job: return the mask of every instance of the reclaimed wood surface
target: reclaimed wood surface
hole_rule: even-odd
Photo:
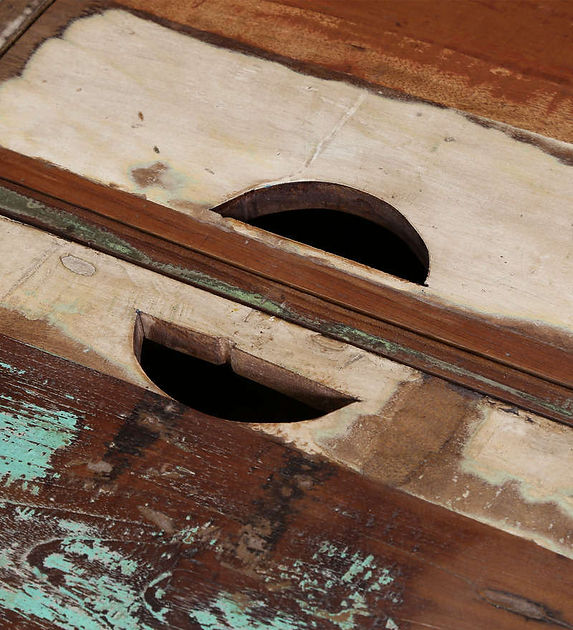
[[[351,276],[392,287],[447,308],[459,307],[481,317],[497,318],[508,327],[530,328],[532,335],[571,340],[573,293],[570,289],[571,231],[571,145],[519,131],[519,139],[453,111],[417,101],[408,102],[346,83],[304,75],[280,64],[216,46],[116,9],[76,20],[66,29],[66,14],[55,10],[69,4],[56,3],[44,16],[58,17],[60,37],[48,40],[29,57],[23,75],[0,86],[0,143],[20,153],[42,158],[112,188],[117,187],[235,232],[238,238],[311,257],[323,267],[337,267]],[[212,209],[248,190],[301,180],[334,182],[359,189],[392,204],[416,230],[429,250],[431,267],[425,288],[230,220],[222,220]],[[26,51],[25,42],[42,32],[40,19],[1,61],[8,74],[14,72],[14,56]],[[99,5],[72,3],[74,17],[83,10],[103,8]]]
[[[573,8],[569,0],[503,0],[491,3],[474,0],[361,0],[350,2],[343,0],[213,0],[191,3],[180,0],[168,0],[150,5],[143,0],[122,0],[121,4],[198,30],[223,36],[234,43],[258,50],[259,54],[277,57],[298,68],[314,67],[316,72],[327,72],[400,92],[566,141],[573,142]]]
[[[251,428],[277,437],[309,454],[318,454],[358,472],[376,482],[391,485],[436,504],[530,540],[573,559],[573,429],[436,378],[257,310],[257,304],[247,306],[203,291],[116,258],[4,219],[0,231],[0,331],[81,365],[159,392],[143,371],[138,359],[139,318],[150,320],[156,332],[150,337],[165,344],[173,337],[175,347],[204,358],[211,348],[229,348],[235,372],[281,391],[292,391],[313,384],[313,391],[338,392],[338,397],[356,401],[314,420],[299,422],[259,423]]]
[[[12,44],[30,25],[54,0],[0,0],[0,55],[2,55]]]
[[[573,415],[571,387],[573,356],[568,346],[561,348],[558,340],[546,341],[481,320],[450,308],[429,303],[427,299],[357,279],[326,266],[309,264],[303,256],[273,248],[264,243],[245,239],[234,232],[95,184],[61,171],[6,151],[0,151],[4,159],[0,169],[0,181],[5,186],[0,205],[2,214],[22,220],[202,288],[216,292],[331,336],[357,345],[569,424]]]
[[[361,0],[357,1],[331,0],[214,0],[195,2],[173,0],[151,3],[140,0],[122,0],[118,2],[100,1],[89,5],[102,9],[116,6],[134,9],[138,14],[210,41],[224,42],[226,46],[265,58],[270,58],[309,74],[340,79],[440,104],[568,142],[573,141],[573,48],[571,34],[573,11],[568,0],[506,0],[490,3],[477,0]],[[62,14],[69,10],[63,0],[59,0],[46,24],[49,35],[61,25]],[[77,14],[87,4],[73,1],[67,4]]]
[[[519,539],[369,481],[325,461],[300,454],[233,423],[212,419],[159,396],[4,337],[0,340],[2,392],[0,399],[2,491],[1,617],[5,626],[23,628],[267,628],[381,628],[399,630],[422,627],[462,630],[492,628],[499,630],[521,629],[531,621],[552,628],[573,628],[571,561]]]
[[[569,8],[564,4],[521,3],[519,11],[477,3],[386,3],[293,2],[122,3],[57,1],[0,61],[0,144],[75,172],[67,173],[1,150],[3,213],[112,254],[115,258],[4,219],[0,223],[3,248],[0,329],[49,352],[0,338],[0,421],[4,423],[3,476],[0,618],[7,627],[234,628],[520,628],[537,622],[549,627],[573,628],[570,599],[573,526],[571,428],[548,421],[528,409],[567,423],[571,416],[571,212],[571,145],[475,116],[481,114],[564,140],[572,140],[571,63],[567,56]],[[419,287],[221,217],[215,211],[262,199],[265,186],[303,180],[345,183],[391,203],[421,236],[431,252],[428,287]],[[132,341],[141,308],[162,334],[195,335],[228,343],[239,369],[271,380],[289,377],[357,400],[314,421],[242,426],[210,418],[159,395],[138,364]],[[417,98],[460,108],[466,113],[438,108]],[[243,302],[233,304],[188,284]],[[130,6],[139,17],[109,8]],[[416,368],[388,361],[365,348]],[[298,452],[270,440],[296,445]]]

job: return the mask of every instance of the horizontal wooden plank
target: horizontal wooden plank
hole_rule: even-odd
[[[472,0],[452,1],[398,0],[362,0],[350,4],[343,1],[257,0],[211,0],[207,2],[184,3],[177,0],[166,0],[151,5],[143,0],[97,1],[58,0],[42,21],[41,30],[33,33],[20,51],[13,51],[7,69],[12,76],[20,72],[30,53],[44,39],[58,33],[64,23],[81,14],[115,7],[130,8],[139,14],[200,37],[279,62],[309,74],[332,77],[394,92],[404,98],[420,98],[569,142],[573,141],[572,49],[570,31],[571,5],[567,0],[504,2],[493,6]]]
[[[319,454],[379,482],[536,543],[573,559],[573,427],[565,426],[337,340],[228,299],[20,223],[0,217],[0,332],[73,362],[154,391],[165,390],[184,403],[197,388],[173,389],[182,377],[188,383],[195,366],[173,363],[173,357],[138,360],[143,336],[209,361],[227,360],[238,373],[263,385],[307,399],[311,392],[322,392],[330,399],[356,402],[310,421],[279,421],[271,408],[269,417],[250,426],[310,454]]]
[[[13,150],[44,159],[109,187],[116,187],[207,221],[222,222],[213,208],[254,188],[259,196],[272,185],[301,182],[330,182],[352,188],[392,205],[417,232],[429,250],[430,268],[425,288],[317,249],[280,239],[244,223],[224,221],[223,225],[250,240],[258,240],[311,257],[356,276],[489,317],[514,328],[528,328],[533,336],[550,335],[558,345],[573,333],[573,294],[564,290],[570,279],[571,241],[569,237],[572,146],[515,129],[501,129],[487,121],[469,121],[462,113],[419,102],[408,102],[339,81],[328,81],[299,73],[275,63],[213,45],[115,9],[67,23],[59,13],[61,37],[52,37],[26,58],[24,75],[0,85],[0,143]],[[25,40],[41,29],[38,22],[11,52],[23,52]],[[359,233],[351,241],[356,245],[362,240]],[[6,57],[0,67],[10,66]]]
[[[332,336],[558,420],[570,423],[572,415],[570,381],[573,370],[573,356],[570,351],[463,313],[387,287],[375,285],[326,266],[309,263],[304,257],[278,250],[256,241],[246,241],[240,235],[124,193],[95,184],[72,174],[7,151],[1,150],[0,178],[7,190],[17,191],[43,203],[39,207],[25,198],[3,196],[1,205],[3,214],[41,227],[186,282],[224,295]]]
[[[157,395],[3,337],[0,341],[0,397],[2,492],[0,536],[5,537],[0,574],[0,615],[6,624],[23,628],[83,627],[87,626],[201,628],[385,628],[405,630],[425,625],[438,628],[518,630],[528,619],[556,628],[573,628],[571,561],[539,547],[388,488],[381,487],[321,459],[305,456],[231,422],[217,421]]]
[[[169,0],[151,5],[143,0],[121,0],[120,5],[131,7],[157,18],[228,38],[238,46],[247,46],[304,70],[310,66],[401,92],[570,142],[573,138],[573,46],[570,25],[573,15],[571,3],[566,0],[483,3],[478,1],[426,0],[361,0],[352,2],[325,0],[214,0],[192,3]]]

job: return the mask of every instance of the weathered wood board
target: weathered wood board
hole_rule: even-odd
[[[573,43],[571,29],[573,10],[569,0],[506,0],[490,3],[471,0],[370,0],[312,0],[212,0],[192,3],[176,0],[150,4],[144,0],[122,0],[122,4],[197,30],[226,37],[231,45],[253,49],[263,55],[275,55],[284,62],[323,74],[330,72],[355,82],[362,80],[372,85],[384,87],[563,140],[573,142]]]
[[[88,181],[69,191],[61,182],[78,182],[38,164],[34,178],[3,149],[0,177],[10,192],[40,181],[39,202],[23,199],[40,213],[77,203],[79,219],[108,203],[122,212],[123,233],[153,240],[178,273],[145,270],[144,253],[107,231],[116,254],[135,260],[141,267],[1,218],[0,222],[0,331],[36,347],[1,338],[0,417],[6,429],[0,442],[3,483],[0,618],[11,628],[173,627],[316,628],[520,628],[536,621],[550,627],[573,628],[570,593],[573,550],[573,430],[513,405],[531,399],[530,409],[568,422],[573,331],[571,170],[573,133],[566,3],[523,3],[513,19],[510,2],[497,7],[497,25],[521,24],[504,44],[488,23],[495,8],[468,3],[465,10],[446,2],[401,4],[388,0],[382,12],[365,0],[350,4],[215,0],[206,3],[78,2],[58,0],[0,60],[0,146],[51,162],[108,188],[104,197]],[[430,251],[430,276],[422,287],[220,216],[213,209],[247,191],[300,180],[345,184],[391,203],[418,231]],[[231,346],[236,370],[270,383],[285,378],[338,392],[357,401],[309,422],[239,426],[212,419],[161,396],[138,364],[133,340],[139,310],[160,326],[176,325],[196,336]],[[341,290],[337,302],[326,288],[331,276],[340,289],[354,286],[354,344],[385,302],[392,305],[381,330],[393,329],[392,356],[414,369],[255,310],[247,304],[285,316],[287,300],[303,294],[296,321],[319,317],[321,307],[341,323],[353,305]],[[181,283],[211,263],[229,274],[226,295],[243,296],[241,305]],[[188,265],[171,216],[144,200],[157,202],[192,220],[195,267]],[[274,255],[244,262],[238,242]],[[466,111],[455,111],[393,92],[387,86]],[[429,375],[422,369],[467,386],[482,382],[481,394]],[[545,137],[473,115],[485,115],[554,137]],[[482,393],[514,390],[507,405]],[[438,311],[451,314],[441,335]],[[451,322],[472,320],[471,334]],[[428,29],[427,16],[439,17],[440,28]],[[67,226],[63,235],[90,242]],[[422,304],[421,315],[408,313],[410,304]],[[295,277],[303,260],[310,275]],[[108,230],[103,207],[98,229]],[[538,36],[529,51],[520,43]],[[401,353],[426,357],[408,362]]]
[[[573,558],[573,428],[559,425],[359,349],[130,264],[3,218],[0,223],[0,250],[5,253],[0,263],[0,331],[82,365],[156,391],[138,363],[133,346],[137,310],[205,337],[207,341],[218,338],[231,341],[236,351],[257,361],[335,390],[359,401],[314,421],[257,425],[254,429],[275,435],[309,453],[316,453],[353,469],[378,482],[390,484],[429,501],[519,535]],[[256,376],[264,380],[265,369]]]
[[[2,337],[0,343],[0,398],[2,494],[0,617],[7,628],[162,628],[337,629],[380,628],[402,630],[418,628],[519,630],[529,621],[556,628],[573,628],[571,562],[535,545],[371,482],[315,457],[304,456],[231,422],[217,421],[144,390]]]
[[[2,0],[0,3],[0,55],[2,55],[8,48],[38,17],[54,0]]]
[[[570,338],[573,308],[570,267],[572,240],[570,200],[573,186],[570,174],[571,145],[522,133],[519,139],[453,111],[416,101],[408,102],[346,83],[301,74],[276,63],[215,46],[116,9],[75,21],[59,38],[50,39],[33,54],[21,77],[6,81],[0,89],[0,142],[6,147],[50,161],[82,175],[187,212],[203,221],[221,221],[210,209],[246,190],[285,181],[324,180],[349,185],[391,202],[417,229],[430,250],[430,275],[424,288],[282,239],[270,237],[259,230],[227,219],[224,225],[249,239],[270,242],[276,247],[313,256],[317,261],[443,304],[460,307],[537,333],[544,328]]]
[[[559,340],[542,340],[460,311],[426,302],[423,298],[350,276],[335,268],[319,265],[301,255],[276,249],[265,243],[246,239],[221,225],[205,223],[170,209],[94,183],[39,161],[0,148],[0,213],[189,284],[215,293],[373,352],[554,419],[571,424],[573,420],[573,353],[554,344]]]

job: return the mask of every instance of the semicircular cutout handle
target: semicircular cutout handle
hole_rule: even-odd
[[[424,285],[429,272],[429,251],[422,238],[406,218],[396,208],[372,195],[347,186],[328,182],[302,181],[267,186],[247,192],[213,209],[222,216],[240,220],[248,224],[374,268],[415,283]]]

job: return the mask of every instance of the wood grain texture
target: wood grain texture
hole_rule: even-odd
[[[201,358],[214,360],[226,354],[236,373],[286,393],[336,392],[336,398],[356,401],[308,422],[262,422],[251,426],[311,454],[317,454],[352,469],[378,483],[387,484],[444,507],[573,558],[573,429],[436,378],[267,314],[231,299],[226,299],[30,227],[2,219],[0,229],[0,331],[53,354],[153,391],[160,391],[137,363],[142,333],[147,330],[148,337]],[[169,372],[170,365],[154,363],[161,370]]]
[[[0,57],[12,44],[54,0],[2,0],[0,3]]]
[[[61,37],[50,39],[29,58],[24,75],[0,86],[0,141],[5,147],[52,162],[105,185],[120,188],[211,223],[222,225],[253,243],[257,241],[311,258],[377,284],[389,285],[422,298],[471,311],[478,317],[498,317],[510,326],[518,319],[538,336],[545,327],[549,334],[568,336],[573,329],[573,296],[569,290],[571,250],[571,145],[519,132],[481,126],[457,112],[418,102],[404,102],[338,81],[328,81],[297,73],[278,64],[211,45],[118,10],[74,21],[68,29],[59,14]],[[423,239],[431,255],[427,287],[399,281],[392,276],[237,222],[221,221],[214,208],[247,191],[297,181],[329,182],[349,186],[387,202],[400,212]],[[40,28],[39,23],[27,32],[30,36]],[[11,52],[22,50],[25,38]]]
[[[200,415],[161,397],[2,337],[1,343],[2,495],[2,535],[6,537],[0,570],[0,612],[5,624],[20,628],[95,628],[109,625],[122,628],[331,628],[345,630],[380,627],[403,630],[419,627],[518,630],[529,620],[557,628],[573,628],[571,561],[526,542],[392,490],[378,486],[319,459],[304,456],[236,425]]]
[[[214,291],[334,337],[357,345],[561,421],[571,422],[571,397],[572,353],[554,343],[548,343],[391,288],[374,285],[326,266],[312,265],[302,256],[272,248],[265,244],[245,239],[239,234],[114,190],[94,184],[68,173],[4,150],[0,176],[8,190],[19,191],[15,196],[5,195],[1,205],[4,214],[71,238],[191,284]],[[19,193],[26,193],[43,204],[36,206]],[[64,196],[76,206],[57,198]]]
[[[311,64],[338,74],[499,121],[569,142],[573,141],[573,44],[571,32],[573,9],[569,0],[508,0],[497,2],[438,0],[361,0],[352,2],[325,0],[213,0],[191,3],[180,0],[169,0],[151,5],[143,0],[122,0],[121,4],[149,13],[159,18],[225,37],[268,54],[300,63],[299,67]]]

